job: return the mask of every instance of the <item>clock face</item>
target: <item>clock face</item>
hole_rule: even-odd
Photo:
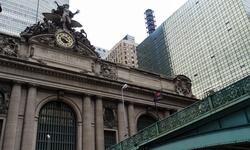
[[[66,48],[72,48],[74,44],[74,40],[73,37],[69,34],[65,32],[61,32],[56,35],[56,40],[58,45],[63,47]]]

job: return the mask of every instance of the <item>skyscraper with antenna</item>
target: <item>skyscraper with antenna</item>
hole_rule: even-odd
[[[230,1],[226,0],[215,1],[201,0],[189,0],[168,18],[150,35],[136,47],[137,53],[137,57],[139,69],[145,70],[169,76],[181,74],[191,78],[194,95],[201,99],[241,79],[250,74],[249,51],[250,53],[250,0],[244,0]]]
[[[156,28],[156,23],[155,18],[154,11],[150,9],[148,9],[144,12],[145,18],[145,22],[148,35],[154,32]]]

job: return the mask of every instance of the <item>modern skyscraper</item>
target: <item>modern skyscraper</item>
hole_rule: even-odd
[[[171,16],[158,28],[141,43],[137,47],[137,56],[139,68],[158,73],[168,75],[182,74],[188,76],[192,81],[194,94],[199,98],[201,98],[214,91],[222,88],[228,85],[232,82],[250,74],[250,2],[247,0],[238,0],[232,1],[222,0],[218,1],[214,0],[209,1],[205,0],[189,0]]]
[[[137,61],[136,46],[139,44],[135,43],[135,38],[133,36],[127,35],[123,38],[123,39],[116,44],[106,55],[104,58],[105,59],[109,61],[115,62],[127,65],[131,67],[133,67],[137,68]]]
[[[20,32],[24,30],[26,27],[31,25],[37,22],[42,20],[44,16],[41,14],[44,12],[51,12],[52,9],[57,7],[56,3],[54,1],[50,0],[1,0],[2,8],[3,9],[0,15],[0,32],[3,33],[16,36],[19,36]],[[69,4],[69,0],[56,0],[59,5],[68,4]]]

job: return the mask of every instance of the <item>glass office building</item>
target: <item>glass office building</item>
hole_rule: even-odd
[[[15,36],[19,36],[20,32],[24,30],[26,27],[31,25],[43,19],[43,17],[42,13],[45,12],[51,12],[52,9],[56,9],[58,7],[57,6],[53,0],[1,0],[2,8],[3,9],[1,13],[0,14],[0,32],[3,33]],[[68,4],[69,4],[69,0],[55,0],[57,1],[59,5]]]
[[[193,92],[198,98],[202,98],[228,85],[233,82],[242,78],[250,74],[250,1],[248,0],[193,0],[189,0],[160,26],[154,33],[150,35],[141,43],[137,47],[137,56],[139,68],[150,71],[162,74],[170,75],[182,74],[187,76],[192,80]]]
[[[95,46],[95,51],[99,53],[100,57],[100,58],[104,59],[104,57],[108,52],[108,50],[97,46]]]
[[[153,72],[165,75],[170,76],[173,74],[171,67],[171,64],[169,54],[168,44],[165,40],[164,30],[163,26],[160,26],[152,33],[141,43],[136,47],[137,53],[138,67],[141,69],[151,72]]]

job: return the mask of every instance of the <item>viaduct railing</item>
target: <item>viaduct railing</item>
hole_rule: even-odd
[[[204,99],[199,101],[180,111],[162,120],[155,123],[140,131],[136,134],[125,140],[107,149],[108,150],[131,150],[136,149],[140,146],[151,141],[160,137],[166,135],[192,123],[198,120],[206,117],[213,113],[219,112],[219,111],[229,107],[244,100],[242,97],[250,97],[250,76],[247,77],[223,89]]]

